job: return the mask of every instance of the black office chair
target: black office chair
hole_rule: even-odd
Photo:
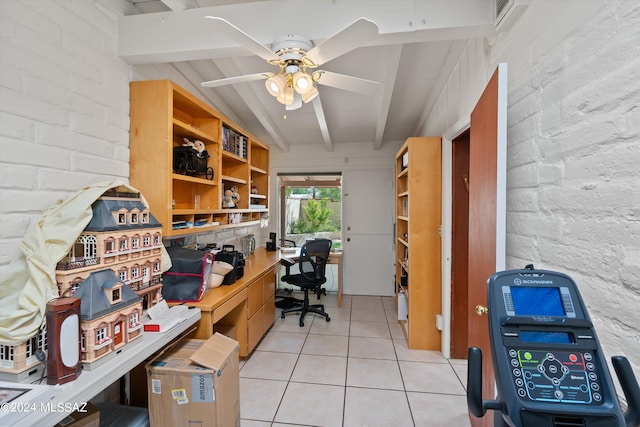
[[[291,312],[300,312],[299,326],[304,326],[304,316],[309,312],[318,314],[324,316],[327,322],[331,321],[329,315],[325,312],[324,305],[321,304],[309,305],[309,292],[311,291],[317,294],[319,299],[325,290],[320,286],[326,282],[325,271],[332,243],[331,239],[314,239],[306,242],[300,249],[300,255],[298,260],[299,270],[299,274],[291,274],[289,269],[297,263],[289,258],[281,258],[281,264],[285,266],[286,270],[286,274],[282,277],[282,281],[301,288],[304,292],[304,299],[301,307],[293,307],[282,310],[281,317],[285,319],[285,314]]]

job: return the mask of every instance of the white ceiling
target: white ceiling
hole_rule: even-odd
[[[261,1],[225,0],[125,0],[126,11],[120,22],[119,55],[131,65],[170,63],[197,88],[201,82],[239,75],[278,71],[277,67],[269,64],[228,38],[215,32],[206,15],[223,17],[268,48],[277,37],[288,34],[301,35],[318,44],[359,18],[364,16],[377,24],[379,35],[365,45],[322,65],[322,69],[380,82],[379,92],[369,96],[322,85],[318,87],[320,102],[305,104],[299,110],[285,112],[285,108],[267,93],[262,80],[214,88],[202,88],[200,93],[217,108],[230,117],[239,119],[244,127],[268,144],[286,151],[297,144],[321,144],[328,152],[345,143],[371,143],[374,149],[417,135],[434,100],[439,93],[468,39],[490,37],[495,34],[494,0],[267,0]]]

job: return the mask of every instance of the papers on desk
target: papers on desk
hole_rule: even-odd
[[[282,247],[280,249],[282,253],[289,253],[287,254],[295,253],[298,248],[294,247]]]
[[[164,299],[157,304],[147,310],[147,314],[152,319],[144,324],[144,332],[165,332],[169,330],[186,319],[188,315],[189,306],[183,305],[179,305],[169,308],[169,307]]]

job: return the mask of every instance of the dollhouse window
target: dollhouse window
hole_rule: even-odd
[[[112,304],[115,303],[120,302],[121,298],[121,290],[119,287],[115,289],[112,289],[111,294],[111,300]]]
[[[0,361],[10,361],[12,362],[14,358],[14,347],[10,345],[0,345]]]
[[[120,240],[120,251],[126,251],[128,248],[128,240],[125,238],[124,238]]]
[[[151,244],[151,236],[149,235],[145,235],[143,238],[143,246],[145,247],[149,247]]]
[[[136,279],[139,278],[140,275],[139,268],[138,266],[135,266],[131,268],[131,275],[132,279]]]
[[[105,241],[105,253],[110,253],[115,252],[115,240],[109,240]]]
[[[85,352],[86,350],[86,332],[83,330],[81,334],[81,351]]]
[[[38,341],[37,336],[35,336],[27,340],[26,345],[26,357],[28,358],[34,355],[37,350],[38,346]]]
[[[158,234],[155,234],[154,239],[154,244],[157,245],[161,244],[161,236],[158,232]]]
[[[130,220],[131,224],[138,224],[138,213],[136,212],[132,212],[130,216]]]
[[[125,224],[126,224],[126,215],[124,212],[120,212],[119,214],[118,212],[117,218],[118,224],[122,225]]]
[[[149,213],[147,212],[142,212],[142,223],[145,224],[149,223]]]
[[[107,327],[103,327],[96,330],[96,344],[100,344],[106,340],[108,339],[107,331]]]
[[[69,288],[69,296],[73,296],[74,294],[77,290],[79,286],[80,280],[79,282],[73,283]]]
[[[48,348],[47,343],[47,333],[46,324],[45,327],[40,330],[38,337],[38,345],[42,350],[46,352]]]
[[[134,236],[131,241],[132,245],[132,249],[138,249],[140,246],[140,239],[138,236]]]
[[[127,272],[126,270],[122,270],[117,274],[119,275],[119,279],[124,282],[125,281],[127,280]]]
[[[81,257],[87,259],[87,258],[91,259],[97,257],[97,237],[94,235],[81,235],[76,241],[75,245],[72,249],[72,257]]]
[[[139,312],[135,312],[131,314],[129,320],[129,326],[132,328],[138,325],[140,322]]]
[[[160,270],[160,261],[156,261],[155,263],[154,261],[153,267],[153,271],[155,272],[159,272]]]

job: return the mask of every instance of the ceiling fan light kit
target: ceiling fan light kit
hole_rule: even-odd
[[[294,110],[311,101],[319,95],[316,83],[371,95],[381,85],[377,82],[322,70],[308,71],[361,46],[379,34],[376,23],[364,18],[358,19],[337,33],[315,46],[311,41],[303,37],[290,34],[279,38],[273,42],[271,50],[223,18],[207,16],[217,29],[269,63],[280,67],[279,73],[264,73],[220,79],[201,83],[202,87],[215,87],[266,78],[265,85],[267,92],[290,110]],[[328,77],[320,81],[322,75]]]

